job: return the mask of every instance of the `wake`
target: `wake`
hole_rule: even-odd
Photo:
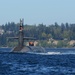
[[[75,54],[75,52],[71,51],[66,51],[68,52],[49,52],[43,53],[39,53],[27,52],[30,54],[42,55],[66,55],[71,54]]]

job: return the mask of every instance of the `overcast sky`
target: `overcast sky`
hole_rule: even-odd
[[[18,23],[20,18],[24,18],[24,23],[27,24],[37,24],[42,23],[47,25],[52,24],[54,24],[56,21],[58,24],[63,23],[67,23],[65,22],[71,23],[75,23],[75,0],[0,0],[0,25],[3,24],[5,24],[7,22],[12,22],[12,21],[16,23]]]

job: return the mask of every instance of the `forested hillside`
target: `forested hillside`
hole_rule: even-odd
[[[71,40],[75,40],[75,24],[69,24],[67,23],[63,24],[63,22],[60,26],[58,23],[54,23],[56,24],[48,25],[41,24],[35,25],[24,25],[24,35],[30,37],[28,36],[34,37],[41,41],[42,40],[48,40],[52,38],[52,39],[57,40],[65,40],[63,39]],[[14,36],[13,37],[18,35],[19,25],[19,23],[15,24],[14,22],[9,23],[11,22],[8,23],[3,25],[0,25],[0,46],[6,46],[7,44],[7,37],[8,37],[12,36],[10,37]]]

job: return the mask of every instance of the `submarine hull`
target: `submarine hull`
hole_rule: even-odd
[[[27,46],[23,47],[17,47],[13,48],[11,52],[15,52],[22,53],[26,53],[30,52],[37,53],[45,53],[46,52],[44,48],[43,47],[33,46]]]

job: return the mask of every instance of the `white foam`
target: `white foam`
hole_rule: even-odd
[[[46,52],[50,55],[57,54],[60,54],[60,52]]]
[[[60,52],[49,52],[43,53],[39,53],[35,52],[37,53],[32,52],[28,52],[28,53],[33,54],[45,55],[58,55],[62,53]]]

